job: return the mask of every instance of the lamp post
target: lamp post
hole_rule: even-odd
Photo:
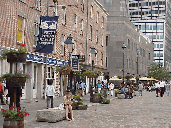
[[[75,41],[74,41],[72,36],[71,35],[70,33],[69,35],[64,43],[67,44],[67,48],[69,52],[69,56],[68,63],[69,61],[69,66],[71,66],[70,60],[71,54],[73,48],[73,44],[75,44]],[[68,76],[68,83],[67,90],[69,90],[70,86],[69,87],[70,79],[69,81],[70,77],[69,78],[70,73]]]
[[[137,88],[138,86],[138,59],[139,51],[138,48],[136,54],[137,52],[137,79],[136,84],[137,82]]]
[[[91,46],[89,53],[91,54],[91,58],[94,58],[97,53],[97,52],[94,46],[92,48]],[[93,90],[94,86],[93,85],[93,77],[92,80],[92,84],[90,94],[90,102],[92,102]],[[92,59],[92,70],[93,72],[94,60],[94,59]]]
[[[123,50],[123,85],[124,83],[124,50],[126,47],[124,43],[123,44],[122,48]]]

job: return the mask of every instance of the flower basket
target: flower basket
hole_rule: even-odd
[[[8,53],[7,56],[7,62],[11,63],[18,62],[17,59],[17,54],[15,53]]]
[[[92,102],[95,103],[101,103],[101,99],[100,95],[96,94],[93,94],[92,98]]]
[[[18,87],[25,86],[26,78],[27,77],[7,77],[6,80],[7,88],[12,87]]]
[[[17,61],[23,63],[25,63],[26,62],[27,54],[28,53],[17,53]]]
[[[78,110],[87,110],[88,106],[86,105],[78,105]]]
[[[72,70],[63,70],[62,73],[62,75],[69,75],[71,71]]]

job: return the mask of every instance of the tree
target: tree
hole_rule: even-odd
[[[167,80],[171,79],[171,75],[170,74],[167,70],[166,68],[162,67],[161,67],[157,64],[156,63],[152,63],[149,69],[148,77],[153,77],[158,80]]]

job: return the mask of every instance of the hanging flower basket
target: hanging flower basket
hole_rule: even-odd
[[[63,75],[69,75],[72,70],[71,66],[67,65],[63,67],[59,67],[59,65],[56,70],[58,72]]]
[[[96,78],[102,73],[95,71],[90,71],[86,72],[82,72],[84,73],[81,75],[86,76],[89,78]]]
[[[6,79],[6,83],[9,88],[9,86],[14,87],[18,87],[25,86],[26,78],[27,77],[7,77]]]
[[[28,53],[17,53],[17,58],[18,56],[17,60],[18,62],[25,63],[26,62],[27,54]]]

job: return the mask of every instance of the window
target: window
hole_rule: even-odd
[[[101,37],[102,39],[101,45],[103,46],[103,33]]]
[[[98,23],[99,16],[99,12],[97,12],[96,23]]]
[[[93,6],[91,6],[90,14],[90,18],[93,18]]]
[[[40,0],[35,0],[35,9],[40,10]]]
[[[47,79],[51,79],[55,77],[54,76],[55,68],[51,67],[47,67]]]
[[[75,5],[78,6],[78,0],[75,0]]]
[[[148,57],[150,61],[150,52],[149,54],[149,57]]]
[[[84,11],[84,0],[81,0],[81,11]]]
[[[23,17],[18,16],[18,37],[17,42],[20,43],[24,43],[24,29],[25,23],[25,19],[21,18]]]
[[[106,47],[108,45],[109,37],[110,36],[106,36]]]
[[[36,46],[37,44],[39,32],[39,25],[40,24],[36,23],[34,25],[34,41],[33,45]]]
[[[128,49],[130,49],[130,39],[128,39]]]
[[[92,26],[90,24],[90,40],[92,40]]]
[[[98,43],[98,30],[96,30],[96,43]]]
[[[101,66],[103,66],[103,53],[101,53]]]
[[[62,8],[62,24],[64,25],[66,22],[66,7],[64,5]]]
[[[64,55],[64,35],[61,35],[61,54]]]
[[[82,18],[80,25],[80,32],[81,30],[80,35],[84,36],[83,35],[83,20]]]
[[[102,29],[104,26],[104,17],[102,15]]]
[[[76,32],[77,22],[77,15],[75,13],[74,18],[74,29]]]

